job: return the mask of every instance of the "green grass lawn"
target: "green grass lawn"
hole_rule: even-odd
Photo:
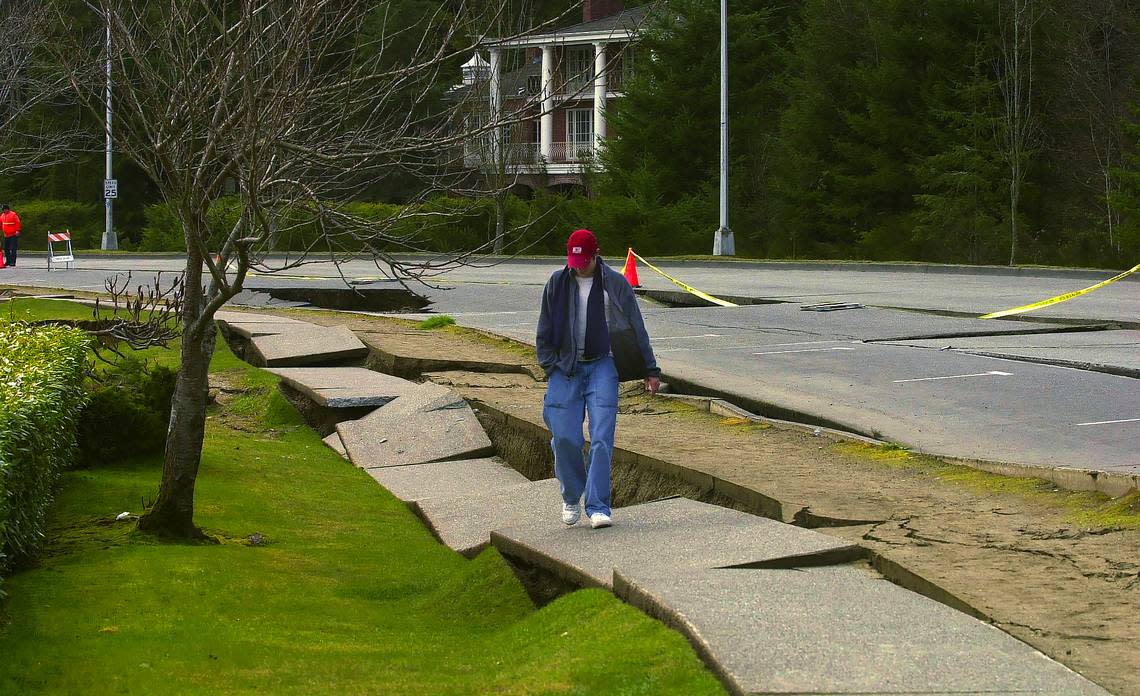
[[[524,693],[691,694],[722,692],[682,637],[600,590],[580,590],[537,611],[503,560],[492,549],[471,562],[438,544],[406,506],[327,448],[277,393],[272,376],[240,363],[221,343],[214,367],[249,392],[212,410],[197,493],[197,522],[224,543],[205,545],[160,543],[135,531],[133,521],[113,522],[120,511],[138,512],[155,494],[162,464],[157,458],[115,462],[66,474],[50,519],[46,551],[38,566],[15,574],[4,584],[9,596],[0,609],[0,693],[363,693],[408,694]],[[162,363],[177,359],[172,351],[156,350],[149,355]],[[258,547],[244,541],[257,532],[267,540]],[[69,309],[50,303],[57,317]]]

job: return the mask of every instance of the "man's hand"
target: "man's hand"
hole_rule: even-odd
[[[660,379],[657,377],[647,377],[645,380],[645,387],[648,392],[652,394],[657,394],[660,388]]]

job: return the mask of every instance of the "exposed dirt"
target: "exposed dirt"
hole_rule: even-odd
[[[1117,694],[1140,694],[1140,495],[1112,501],[1099,494],[1060,491],[1045,482],[996,476],[895,449],[879,448],[792,428],[717,416],[676,400],[648,396],[634,384],[623,387],[616,446],[693,470],[780,501],[784,516],[867,546],[884,566],[900,566],[914,575],[912,586],[933,583],[927,593],[994,621],[998,626]],[[540,427],[543,386],[527,373],[536,373],[533,358],[513,343],[459,329],[421,331],[405,322],[304,312],[306,321],[344,325],[372,337],[371,344],[437,371],[460,365],[468,370],[433,374],[431,378],[449,383],[466,396]]]

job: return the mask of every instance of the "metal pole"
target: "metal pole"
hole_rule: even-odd
[[[112,65],[111,22],[109,14],[105,14],[106,26],[106,158],[105,180],[113,180],[112,111]],[[102,250],[118,250],[117,236],[113,226],[113,198],[107,197],[105,192],[105,205],[106,211],[104,232],[101,245]]]
[[[727,0],[721,0],[721,79],[720,112],[720,224],[714,236],[713,255],[735,255],[734,236],[728,225],[728,59]]]

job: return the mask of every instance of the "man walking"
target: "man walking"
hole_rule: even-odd
[[[21,225],[19,216],[5,203],[0,208],[0,228],[3,234],[3,252],[7,266],[15,267],[17,258],[17,248]]]
[[[569,236],[567,266],[553,273],[544,288],[536,339],[538,361],[549,378],[544,404],[544,420],[551,431],[556,475],[561,485],[563,523],[574,526],[581,516],[580,502],[584,496],[586,513],[593,529],[611,526],[611,460],[616,424],[620,364],[622,369],[621,379],[645,378],[646,390],[656,394],[660,385],[658,369],[634,292],[623,276],[603,263],[594,234],[587,230],[577,230]],[[583,421],[588,414],[590,444],[588,469],[583,458]]]

